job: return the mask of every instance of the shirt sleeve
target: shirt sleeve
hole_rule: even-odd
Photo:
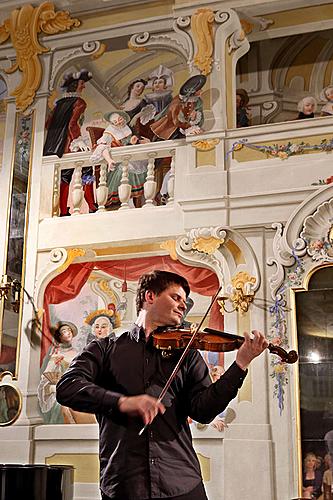
[[[220,413],[224,411],[228,405],[236,396],[247,374],[247,370],[243,370],[234,362],[216,382],[212,383],[209,374],[208,368],[202,357],[196,350],[189,354],[188,365],[188,391],[187,408],[188,414],[191,418],[201,423],[209,423]]]
[[[72,362],[69,367],[56,386],[56,396],[57,400],[61,405],[69,407],[75,410],[90,413],[100,414],[105,416],[119,418],[118,401],[122,394],[105,389],[99,384],[103,377],[102,368],[107,349],[112,348],[113,340],[108,338],[101,341],[92,341]]]

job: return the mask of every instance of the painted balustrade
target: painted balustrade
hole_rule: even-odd
[[[134,208],[131,198],[132,188],[129,177],[129,167],[131,163],[140,160],[147,160],[147,173],[144,185],[144,208],[156,208],[157,183],[155,179],[156,171],[156,161],[165,158],[171,158],[170,168],[167,185],[168,195],[168,204],[173,203],[174,199],[175,155],[177,148],[187,148],[184,140],[173,141],[156,142],[134,146],[126,146],[113,149],[112,156],[117,165],[116,167],[121,169],[121,179],[118,189],[120,204],[119,210],[126,210]],[[55,217],[59,215],[59,209],[61,174],[62,170],[73,168],[73,173],[70,192],[70,200],[72,208],[72,215],[76,216],[82,213],[82,205],[84,198],[84,188],[82,182],[82,168],[91,166],[90,152],[68,153],[61,158],[54,156],[43,157],[43,182],[41,198],[41,212],[40,219],[51,216]],[[98,213],[106,212],[109,191],[108,186],[108,166],[104,161],[99,165],[93,165],[95,180],[95,196]]]

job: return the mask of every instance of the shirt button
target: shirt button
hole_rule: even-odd
[[[156,464],[155,463],[155,459],[150,459],[151,466],[152,465]]]
[[[153,432],[151,431],[149,431],[149,436],[152,440],[153,436]]]
[[[148,366],[149,363],[149,359],[147,358],[146,357],[145,361]]]

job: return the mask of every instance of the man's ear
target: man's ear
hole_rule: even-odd
[[[153,303],[156,296],[156,295],[153,291],[149,290],[145,292],[145,301],[147,304],[151,304]]]

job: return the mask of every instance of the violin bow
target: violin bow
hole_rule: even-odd
[[[194,327],[193,333],[189,341],[170,376],[162,390],[157,400],[158,403],[161,403],[169,388],[180,368],[182,364],[184,359],[188,353],[199,331],[208,315],[220,292],[223,286],[220,286],[217,291],[213,297],[209,306],[206,311],[199,324]],[[139,436],[141,436],[150,424],[146,424],[139,432]]]

